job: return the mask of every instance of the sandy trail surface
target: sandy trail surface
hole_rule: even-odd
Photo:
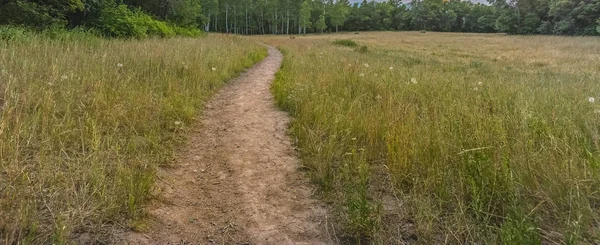
[[[268,57],[232,81],[209,101],[198,123],[190,133],[186,146],[179,152],[176,167],[159,170],[159,186],[161,190],[158,198],[147,208],[151,218],[151,229],[143,233],[127,233],[119,243],[124,244],[331,244],[325,207],[314,195],[314,190],[299,169],[299,163],[287,133],[288,115],[275,107],[269,88],[282,61],[282,53],[270,46]]]

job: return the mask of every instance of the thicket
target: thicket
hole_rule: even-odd
[[[101,0],[97,1],[73,0],[41,1],[21,0],[7,0],[0,3],[0,25],[6,25],[17,26],[40,31],[67,29],[77,28],[90,30],[89,32],[109,37],[121,37],[144,38],[150,36],[171,37],[176,35],[187,36],[196,36],[200,34],[199,27],[201,22],[200,13],[200,6],[198,1],[190,0],[167,1],[162,5],[151,5],[152,1],[144,1],[144,3],[132,1]],[[162,6],[170,11],[157,12]]]

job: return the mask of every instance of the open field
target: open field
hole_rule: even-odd
[[[278,46],[286,57],[272,89],[279,104],[295,118],[290,128],[300,150],[303,163],[323,191],[323,196],[335,206],[344,233],[352,239],[366,239],[383,244],[419,243],[488,244],[600,244],[600,39],[596,37],[555,37],[425,33],[373,33],[300,36],[294,38],[269,36],[256,39]],[[350,38],[356,45],[350,41],[332,42]]]
[[[265,56],[266,49],[244,38],[235,36],[215,35],[197,39],[107,40],[85,35],[53,39],[33,36],[13,42],[0,39],[0,244],[59,244],[76,242],[84,235],[86,241],[106,242],[112,230],[128,224],[137,230],[136,221],[143,213],[140,206],[149,196],[154,185],[157,168],[171,164],[175,147],[181,143],[188,124],[193,120],[203,102],[227,81]]]

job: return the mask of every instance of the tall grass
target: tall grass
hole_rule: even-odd
[[[372,33],[359,37],[351,35],[315,36],[291,41],[272,37],[265,40],[285,51],[284,64],[272,89],[280,106],[291,112],[295,119],[290,128],[300,147],[304,163],[325,192],[325,196],[339,207],[346,235],[383,244],[411,243],[430,244],[448,243],[521,244],[560,243],[575,244],[596,244],[600,242],[600,103],[600,39],[565,37],[523,37],[496,35],[420,33]],[[332,45],[331,40],[346,38],[369,45],[369,53]]]
[[[33,35],[23,40],[0,40],[0,243],[15,244],[69,244],[83,233],[90,241],[105,242],[113,226],[137,219],[141,213],[140,206],[149,196],[158,166],[167,166],[172,162],[174,149],[181,142],[182,134],[208,97],[228,80],[266,55],[265,49],[243,38],[217,35],[198,39],[184,38],[133,41],[86,38],[49,39],[44,36]]]

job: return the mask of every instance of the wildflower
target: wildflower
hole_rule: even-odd
[[[418,83],[416,78],[411,78],[411,83],[416,84]]]
[[[61,78],[61,80],[65,80],[69,78],[68,77],[67,75],[62,75]]]
[[[593,97],[588,97],[588,102],[593,103],[595,102],[595,98]]]
[[[390,68],[389,66],[389,70],[393,70],[395,68],[391,66]]]
[[[360,73],[359,75],[360,77],[364,77],[364,73]]]
[[[474,91],[478,91],[478,87],[474,87],[473,89]]]
[[[369,64],[365,63],[364,65],[367,69],[369,66]]]
[[[181,121],[175,121],[174,124],[178,126],[182,124]]]
[[[118,63],[117,66],[118,68],[122,68],[123,66],[123,64],[122,63]]]
[[[480,85],[484,84],[482,82],[478,82],[478,85],[482,86]]]
[[[377,100],[383,99],[382,98],[382,96],[380,95],[378,95],[374,98]]]
[[[214,67],[211,68],[212,71],[216,71],[217,69]]]

